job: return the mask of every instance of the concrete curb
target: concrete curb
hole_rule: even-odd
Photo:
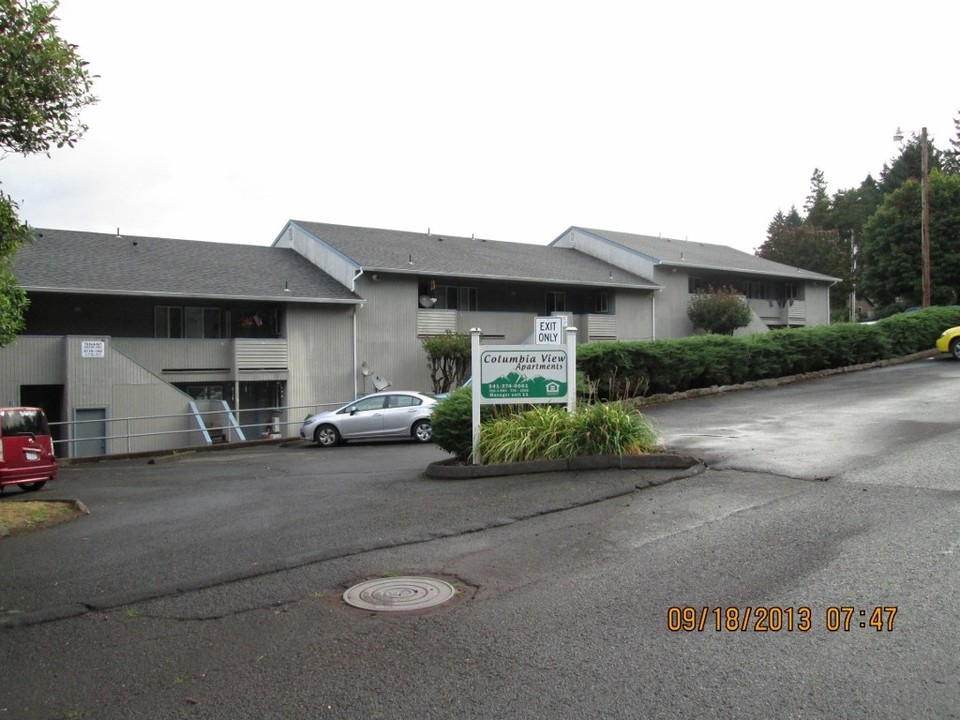
[[[442,460],[430,464],[424,472],[425,477],[437,479],[469,479],[524,474],[614,469],[688,469],[701,463],[698,459],[688,456],[665,454],[652,454],[633,456],[586,456],[563,459],[544,460],[485,465],[466,465],[455,459]]]

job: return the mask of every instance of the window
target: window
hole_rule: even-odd
[[[799,297],[797,285],[791,283],[787,283],[785,289],[785,295],[786,299],[796,299]]]
[[[407,395],[395,395],[393,396],[388,396],[387,403],[387,407],[395,408],[406,407],[412,407],[421,405],[422,401],[418,398]]]
[[[596,293],[594,300],[594,311],[592,312],[602,314],[608,313],[608,296],[606,292]]]
[[[186,307],[185,312],[185,332],[184,337],[191,338],[220,338],[220,310],[216,308]]]
[[[179,338],[183,336],[182,308],[178,307],[164,306],[155,306],[155,337],[160,338]]]
[[[465,311],[474,311],[478,310],[478,300],[477,289],[472,287],[442,286],[436,286],[435,290],[436,294],[437,302],[434,307],[438,309],[451,309]]]
[[[767,299],[767,284],[762,282],[750,282],[748,297],[752,299]]]
[[[699,278],[690,276],[688,279],[688,294],[695,294],[704,288],[703,281]]]
[[[549,314],[553,312],[565,312],[566,310],[565,293],[561,291],[546,291],[546,313]]]
[[[221,338],[221,311],[217,308],[188,307],[184,308],[174,306],[155,306],[155,337],[162,338]]]
[[[348,414],[356,412],[366,412],[383,409],[385,401],[384,396],[374,396],[376,397],[365,398],[360,400],[344,409],[341,413]]]

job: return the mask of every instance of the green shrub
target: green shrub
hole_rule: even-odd
[[[785,329],[739,337],[709,335],[646,342],[588,343],[578,348],[578,369],[599,398],[622,400],[650,394],[680,392],[691,389],[768,379],[865,363],[931,349],[944,329],[960,324],[960,307],[937,307],[893,316],[871,325],[850,323]]]
[[[734,287],[721,287],[716,289],[712,288],[702,289],[689,298],[687,314],[694,328],[702,329],[711,334],[730,335],[737,329],[749,325],[753,315],[744,298]]]
[[[468,386],[458,388],[440,401],[433,410],[431,417],[432,437],[435,444],[463,461],[469,460],[473,449],[472,424],[472,388]],[[496,405],[482,405],[481,410],[481,421],[485,422],[521,411],[530,406]]]
[[[461,387],[442,399],[435,407],[431,415],[432,437],[435,444],[444,450],[455,455],[462,460],[467,460],[472,452],[472,392],[470,387]]]
[[[478,456],[483,464],[566,458],[589,455],[631,455],[651,452],[660,447],[656,432],[640,412],[615,404],[601,404],[583,405],[571,414],[563,407],[542,405],[520,413],[502,417],[482,424],[478,444]]]
[[[876,325],[888,340],[894,356],[900,356],[933,348],[937,339],[946,328],[960,325],[960,309],[953,307],[933,307],[927,309],[894,315],[879,321]]]

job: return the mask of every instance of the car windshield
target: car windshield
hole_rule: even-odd
[[[45,416],[41,411],[33,409],[8,409],[0,411],[0,428],[2,428],[2,434],[10,436],[20,434],[48,435],[49,430]]]

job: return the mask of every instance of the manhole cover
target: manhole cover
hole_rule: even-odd
[[[444,581],[425,577],[392,577],[372,580],[353,586],[344,592],[343,598],[346,603],[359,608],[377,611],[408,611],[425,609],[442,604],[454,597],[456,590],[452,585]]]

